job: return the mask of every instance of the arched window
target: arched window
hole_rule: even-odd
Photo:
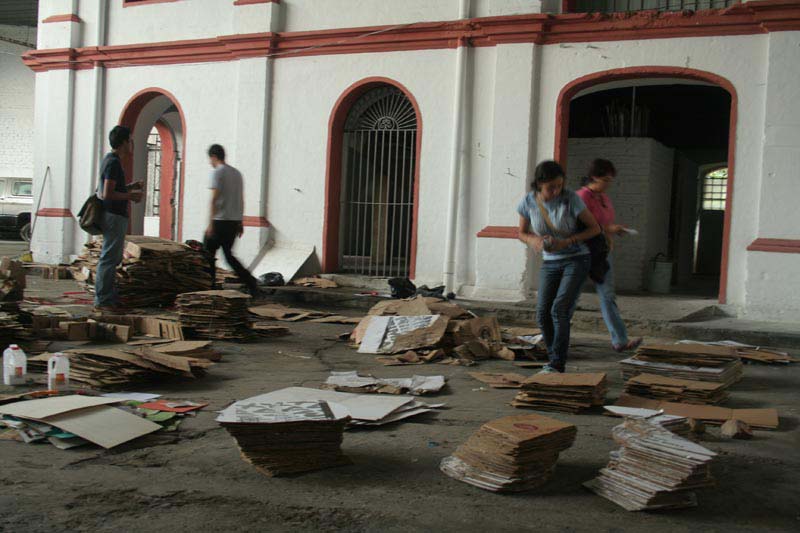
[[[344,125],[342,161],[341,232],[342,253],[339,270],[350,273],[373,276],[408,276],[410,268],[414,209],[414,183],[418,127],[415,109],[403,92],[397,88],[387,84],[368,90],[352,105]]]

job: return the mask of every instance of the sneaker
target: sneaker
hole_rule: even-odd
[[[640,346],[643,342],[643,338],[638,338],[633,340],[629,340],[626,344],[612,344],[612,348],[619,353],[626,351],[634,350]]]
[[[559,373],[559,371],[550,365],[549,364],[542,367],[542,369],[536,374],[542,374]]]

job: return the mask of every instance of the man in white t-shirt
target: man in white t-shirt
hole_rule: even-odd
[[[225,162],[225,152],[222,146],[215,144],[209,148],[208,153],[210,163],[213,168],[210,177],[210,187],[212,194],[209,224],[205,233],[204,246],[211,255],[212,280],[214,279],[216,271],[214,258],[218,249],[222,248],[226,261],[254,297],[258,295],[258,282],[252,275],[237,259],[232,253],[232,248],[236,238],[241,236],[243,232],[243,181],[241,173],[236,169]]]

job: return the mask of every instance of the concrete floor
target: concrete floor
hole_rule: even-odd
[[[787,367],[747,366],[745,378],[733,388],[729,407],[777,407],[782,418],[779,431],[758,431],[752,441],[720,441],[711,434],[704,444],[720,454],[714,468],[719,487],[699,492],[699,508],[659,513],[630,513],[580,486],[608,462],[608,452],[615,448],[609,432],[620,420],[599,415],[548,414],[577,425],[578,435],[573,447],[562,454],[552,481],[535,492],[513,496],[495,495],[448,478],[438,470],[438,464],[486,420],[523,412],[508,405],[515,391],[489,389],[467,375],[467,371],[517,371],[509,362],[490,361],[471,368],[436,365],[387,368],[333,339],[348,326],[299,323],[290,325],[293,335],[256,344],[217,343],[225,357],[204,379],[137,388],[171,398],[210,402],[210,406],[185,422],[176,434],[155,434],[109,451],[89,447],[61,451],[52,446],[0,441],[0,531],[52,532],[67,531],[385,531],[755,531],[796,531],[800,520],[800,417],[799,408],[800,364]],[[319,386],[330,371],[355,369],[376,375],[443,374],[449,381],[444,393],[431,397],[448,405],[442,413],[375,429],[346,432],[343,447],[355,464],[291,478],[268,479],[241,460],[233,439],[214,422],[215,412],[233,401],[286,386]],[[605,336],[575,334],[568,371],[607,371],[611,382],[610,401],[620,393],[619,356],[610,350]]]

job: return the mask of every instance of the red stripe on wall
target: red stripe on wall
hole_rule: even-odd
[[[754,251],[780,253],[800,253],[800,240],[792,239],[758,238],[757,237],[747,248],[748,251]]]
[[[49,217],[66,218],[70,218],[74,216],[69,209],[63,208],[42,208],[37,211],[36,216],[39,217]]]

